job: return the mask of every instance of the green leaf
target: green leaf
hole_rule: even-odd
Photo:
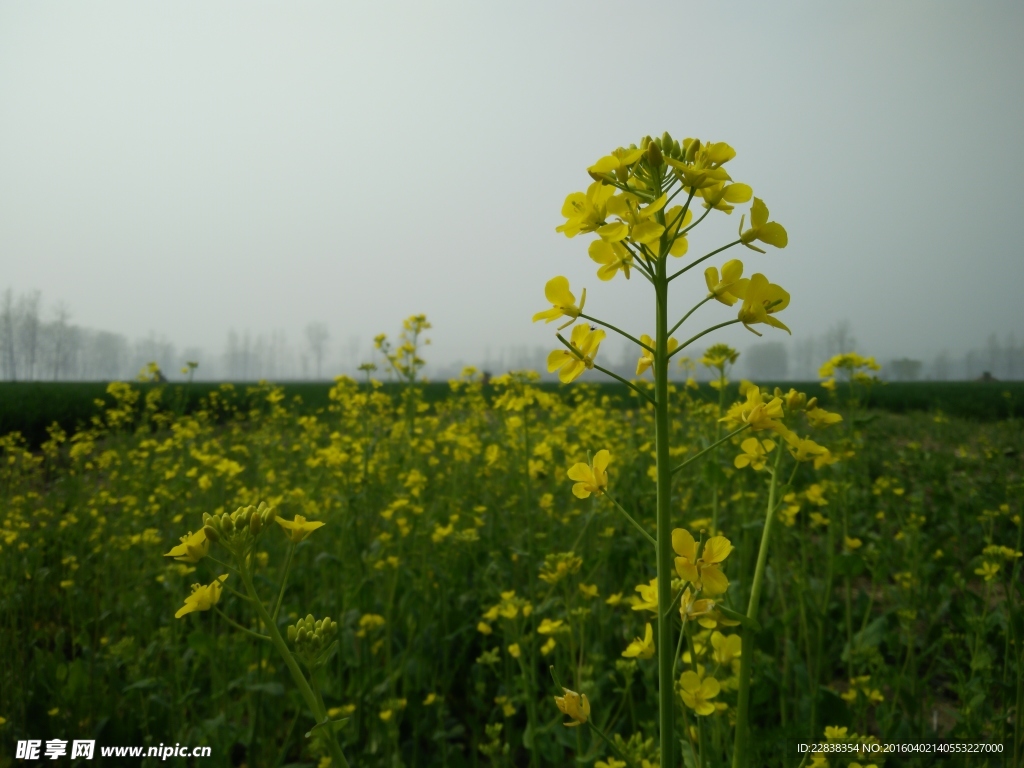
[[[758,621],[727,607],[720,605],[714,606],[722,615],[731,620],[737,621],[744,627],[758,633],[762,631],[761,626]]]

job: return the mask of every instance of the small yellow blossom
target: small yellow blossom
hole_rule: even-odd
[[[518,643],[513,643],[508,646],[507,650],[510,656],[517,659],[521,658],[521,649]]]
[[[187,614],[196,611],[204,611],[209,610],[219,602],[222,590],[222,583],[228,578],[228,574],[223,574],[208,585],[195,584],[192,588],[192,592],[185,600],[185,605],[176,612],[175,618],[181,618]]]
[[[537,631],[539,634],[548,635],[554,634],[561,631],[564,621],[560,619],[553,621],[548,618],[544,618],[539,626],[538,625]]]
[[[704,716],[712,714],[716,711],[716,707],[710,700],[718,695],[721,690],[720,682],[713,677],[702,678],[697,672],[689,670],[681,674],[679,682],[683,701],[686,706],[694,710],[696,714]]]
[[[709,291],[708,298],[714,297],[718,301],[728,306],[732,306],[742,297],[742,289],[737,285],[742,278],[743,264],[740,260],[734,259],[723,264],[720,278],[717,267],[710,267],[705,270],[705,279]]]
[[[583,309],[586,297],[586,289],[583,290],[579,306],[575,305],[575,296],[570,292],[568,279],[562,276],[558,276],[548,281],[545,287],[545,296],[553,305],[551,309],[539,312],[533,316],[532,321],[544,320],[548,323],[563,317],[570,318],[566,323],[559,327],[559,330],[573,323],[579,316]]]
[[[561,712],[573,720],[563,724],[567,727],[576,727],[587,722],[590,715],[590,704],[587,698],[586,694],[581,695],[563,687],[564,696],[560,697],[554,697],[555,702]]]
[[[190,532],[181,538],[181,544],[173,548],[163,556],[173,558],[178,561],[190,563],[196,563],[208,554],[210,543],[206,536],[204,528],[195,533]]]
[[[744,440],[741,444],[742,453],[735,457],[733,465],[737,468],[743,468],[748,466],[755,471],[759,471],[765,468],[768,454],[776,447],[776,443],[770,439],[760,440],[754,436]]]
[[[650,368],[654,365],[654,353],[644,348],[637,363],[636,376],[641,376]],[[648,334],[641,334],[640,341],[644,344],[653,349],[656,342]],[[678,346],[678,341],[674,337],[668,339],[667,346],[670,355]]]
[[[598,329],[592,329],[585,325],[578,325],[573,328],[570,340],[570,348],[555,350],[550,353],[547,360],[547,369],[550,373],[559,370],[559,378],[562,383],[569,383],[576,379],[586,370],[594,368],[594,360],[600,344],[606,336],[605,331]]]
[[[656,649],[654,642],[652,625],[648,622],[645,628],[645,635],[643,639],[639,638],[634,639],[622,654],[623,657],[630,658],[650,659],[654,654]]]
[[[553,652],[557,644],[557,643],[554,637],[549,637],[549,638],[540,649],[542,656],[546,656]]]
[[[658,604],[658,580],[656,576],[646,585],[642,584],[635,587],[635,590],[640,594],[640,598],[634,598],[633,610],[649,610],[656,613]]]
[[[602,494],[608,485],[607,468],[610,461],[610,454],[608,450],[600,450],[594,455],[591,466],[581,462],[576,464],[568,470],[568,478],[576,482],[571,490],[576,497],[583,499],[588,497],[592,494]]]
[[[784,249],[788,243],[788,236],[784,227],[780,224],[768,221],[769,210],[761,199],[755,197],[750,211],[751,228],[744,230],[742,218],[739,229],[740,239],[744,246],[761,253],[766,253],[761,249],[751,244],[756,240]]]
[[[276,522],[284,529],[289,540],[295,543],[301,542],[312,532],[326,524],[318,521],[308,521],[303,515],[296,515],[292,521],[285,520],[280,517],[275,518]]]

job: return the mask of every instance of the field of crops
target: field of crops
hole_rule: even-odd
[[[205,744],[213,751],[200,765],[328,765],[330,728],[352,766],[568,765],[645,766],[657,760],[657,681],[651,625],[656,620],[653,413],[639,397],[578,383],[554,392],[524,373],[483,381],[470,372],[443,397],[427,397],[419,384],[387,388],[338,379],[323,407],[311,407],[276,386],[210,388],[186,409],[170,387],[111,384],[94,423],[71,435],[56,427],[36,451],[12,433],[0,442],[0,729],[7,746],[20,739],[94,739],[105,745]],[[973,421],[933,412],[886,413],[825,392],[819,408],[785,392],[787,426],[829,450],[812,456],[770,432],[741,433],[685,464],[732,427],[719,420],[751,393],[680,385],[670,390],[675,473],[671,491],[673,525],[693,535],[673,534],[680,577],[672,584],[680,757],[687,766],[729,764],[742,663],[748,665],[753,765],[848,765],[850,756],[800,754],[797,743],[983,743],[1003,745],[1003,755],[976,757],[970,765],[1008,765],[1020,742],[1022,624],[1019,597],[1023,434],[1014,420]],[[766,521],[772,521],[756,619],[745,617]],[[873,755],[863,765],[960,765],[961,758]],[[684,590],[701,541],[704,591],[716,604],[702,604]],[[338,725],[314,726],[318,710]]]

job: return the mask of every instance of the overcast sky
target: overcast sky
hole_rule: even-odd
[[[64,300],[77,324],[138,337],[154,332],[180,345],[221,349],[229,329],[285,330],[297,345],[307,322],[325,321],[335,343],[396,331],[406,315],[425,312],[434,325],[431,361],[472,360],[491,347],[552,344],[554,327],[529,322],[544,307],[543,284],[557,274],[588,290],[587,311],[641,334],[653,328],[653,295],[642,278],[601,284],[586,250],[590,235],[569,240],[555,231],[565,194],[586,188],[586,167],[614,148],[662,132],[730,143],[739,153],[728,167],[734,179],[748,183],[790,233],[785,251],[731,253],[789,290],[793,301],[782,317],[799,340],[846,318],[865,354],[919,356],[980,346],[989,333],[1024,335],[1020,246],[1024,168],[1024,4],[1017,2],[612,3],[608,2],[204,2],[4,2],[0,8],[0,287],[41,291],[48,306]],[[690,255],[701,255],[735,236],[739,212],[708,218],[691,236]],[[672,283],[680,313],[707,293],[701,277]],[[707,306],[696,322],[710,325],[732,316],[725,307]],[[743,330],[721,338],[748,343]]]

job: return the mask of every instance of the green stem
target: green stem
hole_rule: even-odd
[[[719,439],[714,443],[683,462],[670,471],[674,474],[682,469],[690,463],[696,460],[710,451],[714,450],[717,446],[733,437],[749,427],[749,423],[744,425],[733,431],[727,435]]]
[[[259,639],[267,641],[271,640],[270,636],[263,635],[245,627],[232,619],[217,607],[213,606],[214,611],[227,621],[231,625],[240,630]]]
[[[657,546],[657,541],[645,530],[641,524],[636,521],[622,505],[605,491],[604,494],[622,513],[652,545]]]
[[[617,375],[611,371],[597,365],[593,365],[595,369],[615,379],[629,387],[642,396],[653,405],[656,405],[656,401],[645,392],[632,383]]]
[[[272,615],[273,622],[276,622],[281,607],[292,560],[297,544],[292,541],[287,555],[278,595]]]
[[[252,599],[260,619],[267,628],[271,640],[288,669],[304,701],[312,713],[317,724],[322,723],[327,720],[326,712],[314,693],[282,637],[274,621],[257,595],[248,569],[241,562],[240,574],[249,595]],[[337,741],[333,732],[328,732],[326,740],[333,762],[344,768],[349,768],[349,764]]]
[[[670,463],[670,424],[668,408],[668,374],[670,354],[668,348],[668,280],[666,276],[666,259],[660,258],[656,262],[657,274],[655,283],[656,299],[656,351],[654,357],[655,389],[655,427],[657,490],[656,516],[657,546],[658,605],[665,606],[672,602],[671,583],[674,555],[671,545],[671,488],[673,472]],[[661,616],[659,611],[657,634],[660,764],[664,768],[675,768],[674,704],[672,623],[670,618]]]
[[[738,239],[713,251],[698,259],[675,273],[667,279],[670,281],[683,274],[690,269],[696,266],[709,258],[742,242]]]
[[[687,340],[686,342],[679,346],[669,354],[669,359],[670,358],[677,354],[690,345],[690,344],[711,332],[741,322],[738,318],[730,321],[726,321],[710,327]]]
[[[743,768],[747,763],[746,751],[748,738],[749,694],[752,656],[754,651],[753,632],[751,628],[744,628],[741,641],[740,674],[737,708],[737,716],[732,768]],[[762,588],[773,520],[776,516],[775,507],[775,498],[779,466],[783,452],[780,448],[777,452],[770,485],[767,512],[752,583],[747,613],[747,617],[756,620]]]
[[[591,322],[605,327],[618,333],[622,336],[632,341],[649,352],[654,352],[653,348],[638,339],[615,326],[585,314],[580,313],[578,317]]]
[[[710,294],[692,308],[669,330],[669,336],[673,333],[698,309],[714,297],[714,296]]]

